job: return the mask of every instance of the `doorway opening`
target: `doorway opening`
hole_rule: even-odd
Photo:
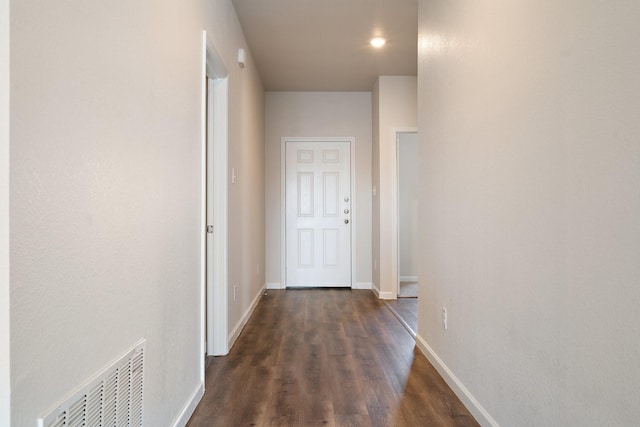
[[[396,136],[397,186],[396,190],[397,204],[397,233],[398,249],[397,253],[398,261],[398,283],[397,294],[398,298],[418,298],[418,272],[419,260],[418,256],[419,242],[417,235],[418,223],[418,132],[398,132]]]
[[[392,207],[392,232],[391,240],[393,256],[391,260],[391,270],[396,281],[395,286],[397,299],[384,301],[412,336],[416,337],[418,321],[418,296],[420,283],[418,275],[418,267],[419,263],[417,234],[418,226],[418,200],[417,196],[418,184],[417,176],[418,164],[418,134],[415,128],[395,129],[395,146],[393,152],[394,158],[391,163],[391,167],[395,169],[391,173],[394,195],[391,199]]]
[[[228,124],[228,73],[222,59],[209,39],[203,31],[202,132],[201,173],[202,177],[201,206],[202,225],[201,256],[202,306],[202,337],[203,353],[209,357],[228,354],[228,314],[227,217]],[[205,369],[203,357],[203,374]]]

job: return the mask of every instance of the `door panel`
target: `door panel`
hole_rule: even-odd
[[[285,141],[285,230],[286,282],[287,286],[330,286],[351,287],[351,212],[350,141]]]
[[[298,172],[298,184],[297,188],[298,194],[298,217],[314,217],[314,174],[311,172]]]

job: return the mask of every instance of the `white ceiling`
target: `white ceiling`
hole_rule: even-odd
[[[266,90],[274,91],[370,91],[378,75],[404,76],[417,74],[417,0],[232,0]],[[387,39],[387,43],[381,50],[370,47],[369,40],[376,35]]]

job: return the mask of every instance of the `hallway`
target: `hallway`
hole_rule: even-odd
[[[314,290],[270,291],[263,297],[241,335],[228,356],[213,359],[206,371],[206,392],[188,426],[239,426],[243,425],[302,426],[320,425],[343,426],[476,426],[476,422],[422,354],[414,349],[415,341],[387,308],[369,291],[334,290]]]

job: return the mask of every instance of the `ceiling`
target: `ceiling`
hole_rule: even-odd
[[[370,91],[378,75],[408,76],[417,74],[417,0],[232,0],[266,91]],[[380,49],[373,48],[368,41],[376,35],[387,39],[386,45]]]

